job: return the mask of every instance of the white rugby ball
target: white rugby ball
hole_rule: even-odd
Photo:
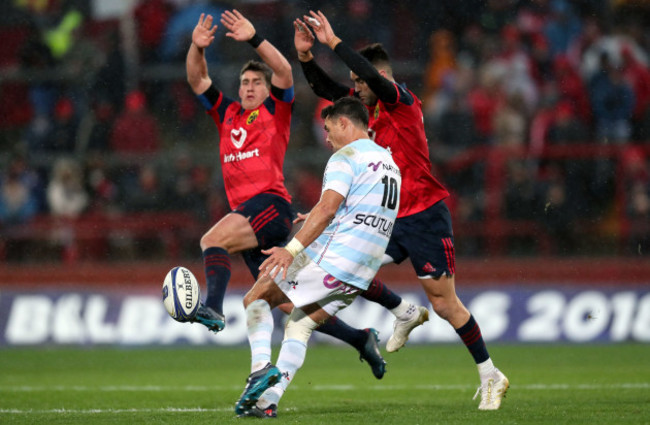
[[[187,322],[194,318],[199,307],[200,303],[200,287],[193,273],[185,267],[177,266],[170,270],[166,276],[163,284],[162,291],[163,304],[171,317],[180,322]]]

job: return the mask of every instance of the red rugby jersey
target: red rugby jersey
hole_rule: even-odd
[[[412,92],[408,91],[414,101],[410,104],[403,102],[403,93],[408,90],[394,83],[398,94],[398,100],[393,104],[387,104],[379,100],[375,106],[368,107],[370,118],[369,124],[370,134],[378,145],[390,150],[396,163],[400,169],[402,177],[398,218],[412,215],[422,211],[450,195],[444,187],[431,173],[432,166],[429,157],[429,150],[424,128],[421,102]],[[352,88],[351,94],[355,93]]]
[[[226,192],[231,209],[235,209],[240,204],[261,193],[273,193],[291,202],[291,198],[284,184],[283,163],[289,140],[291,115],[293,99],[289,102],[284,102],[271,94],[256,110],[244,110],[239,102],[220,94],[218,100],[208,112],[218,127],[220,139],[220,159]]]

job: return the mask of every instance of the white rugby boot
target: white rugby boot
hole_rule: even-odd
[[[481,410],[495,410],[499,409],[502,400],[505,396],[506,392],[509,387],[509,380],[501,371],[495,368],[495,369],[485,381],[483,381],[473,398],[475,400],[479,393],[481,394],[481,400],[478,409]]]
[[[412,313],[408,319],[402,319],[396,318],[394,322],[394,330],[386,345],[386,350],[389,352],[393,352],[397,351],[404,346],[408,339],[411,331],[418,326],[429,320],[429,312],[425,307],[421,306],[416,307],[415,305],[411,305],[408,310],[413,310]]]

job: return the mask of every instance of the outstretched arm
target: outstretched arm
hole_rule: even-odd
[[[278,247],[274,247],[268,250],[264,250],[261,252],[270,256],[260,265],[260,276],[270,275],[273,279],[280,272],[282,272],[282,279],[286,278],[286,273],[294,258],[300,251],[317,239],[326,228],[334,217],[341,203],[345,200],[344,196],[333,190],[329,189],[324,191],[319,201],[308,215],[304,224],[285,248]]]
[[[188,82],[194,93],[198,95],[203,93],[211,86],[212,82],[208,74],[208,70],[207,63],[205,59],[204,49],[210,45],[214,40],[214,35],[217,29],[216,25],[213,26],[213,17],[210,15],[201,14],[198,23],[192,33],[192,42],[188,51],[186,59],[186,70]]]
[[[247,41],[254,45],[256,51],[262,60],[272,69],[273,73],[271,81],[272,85],[281,89],[287,89],[293,86],[293,80],[291,67],[287,59],[267,40],[262,40],[256,37],[256,31],[251,22],[247,19],[237,10],[223,12],[221,19],[221,23],[230,31],[225,35],[238,41]],[[256,45],[256,40],[262,41]]]
[[[320,11],[316,12],[310,10],[310,16],[304,16],[305,20],[314,32],[319,42],[329,46],[346,64],[358,77],[365,81],[378,98],[384,102],[390,104],[395,103],[398,98],[398,94],[394,82],[382,76],[376,68],[366,59],[360,54],[351,48],[335,35],[331,26],[324,14]]]
[[[318,65],[315,61],[311,52],[314,42],[314,36],[305,23],[299,19],[294,20],[294,42],[303,73],[313,91],[317,96],[333,101],[350,94],[350,89],[344,85],[340,84],[329,77]]]

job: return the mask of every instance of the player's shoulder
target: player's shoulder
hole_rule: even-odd
[[[393,82],[398,94],[397,99],[394,104],[385,104],[388,109],[394,108],[402,106],[403,107],[419,106],[420,102],[419,98],[412,92],[407,88],[405,84],[401,84]]]

